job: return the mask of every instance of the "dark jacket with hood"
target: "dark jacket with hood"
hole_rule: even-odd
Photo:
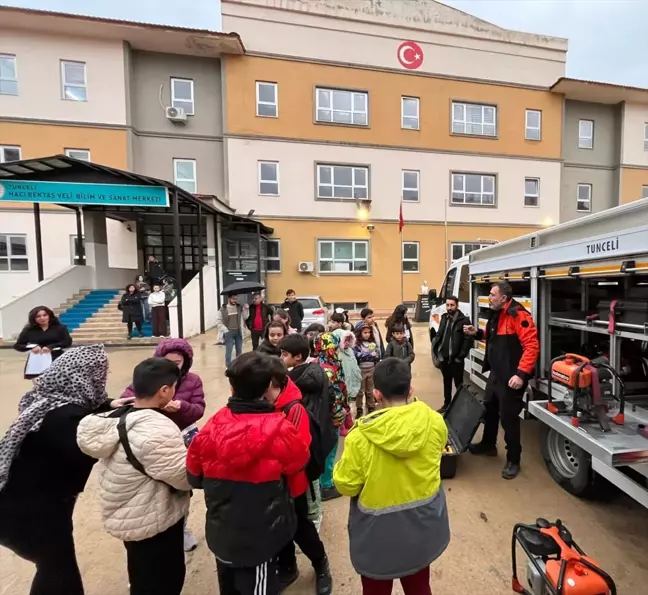
[[[295,329],[301,330],[302,326],[302,322],[304,317],[304,310],[303,306],[299,300],[295,300],[293,303],[287,300],[282,304],[282,309],[286,310],[289,314],[291,318],[290,326]]]
[[[232,396],[227,406],[218,411],[206,424],[190,444],[187,459],[187,468],[190,484],[195,488],[204,488],[207,508],[206,519],[206,537],[209,548],[221,562],[237,566],[254,567],[274,557],[294,536],[297,525],[294,507],[285,478],[296,474],[303,469],[309,458],[309,447],[299,435],[297,429],[283,413],[264,400],[249,401]]]
[[[142,296],[137,290],[131,295],[127,290],[121,297],[119,304],[119,308],[122,312],[122,323],[135,322],[141,322],[143,318],[141,301],[142,303]]]
[[[175,338],[162,340],[158,345],[154,354],[155,357],[163,357],[172,352],[176,352],[182,355],[184,360],[180,378],[177,383],[174,399],[181,402],[180,409],[176,412],[166,414],[182,430],[199,420],[203,416],[205,408],[205,397],[201,378],[196,374],[190,371],[193,363],[193,350],[190,344],[184,339]],[[123,392],[122,397],[134,397],[135,394],[131,383]]]
[[[442,315],[441,318],[438,331],[432,342],[432,352],[442,361],[446,360],[438,356],[441,356],[444,340],[449,340],[450,362],[465,359],[468,355],[473,344],[473,338],[463,333],[463,326],[471,324],[470,319],[463,314],[462,310],[457,310],[455,319],[450,322],[451,318],[447,312]],[[451,326],[447,329],[449,322]],[[447,332],[450,336],[445,336]]]

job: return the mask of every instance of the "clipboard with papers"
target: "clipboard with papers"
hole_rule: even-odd
[[[50,367],[52,363],[52,352],[55,351],[60,350],[60,348],[54,348],[53,350],[45,353],[36,353],[29,351],[28,357],[26,362],[24,371],[25,377],[32,378],[40,375]],[[28,343],[27,348],[32,349],[38,345]]]

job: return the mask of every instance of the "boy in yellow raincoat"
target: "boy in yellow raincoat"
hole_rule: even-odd
[[[335,467],[333,477],[336,488],[341,494],[351,497],[349,521],[350,552],[352,564],[361,577],[363,595],[379,595],[390,593],[393,580],[400,579],[405,595],[431,595],[429,565],[440,556],[449,544],[450,532],[445,495],[441,486],[440,469],[441,458],[448,439],[447,427],[442,416],[412,396],[410,365],[395,358],[387,358],[376,365],[374,372],[374,395],[381,408],[357,421],[346,438],[342,457]]]

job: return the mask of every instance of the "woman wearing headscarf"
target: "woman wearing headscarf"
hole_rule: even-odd
[[[403,304],[399,304],[394,310],[391,316],[387,320],[385,324],[387,331],[385,344],[390,344],[392,337],[392,328],[394,324],[402,324],[407,341],[414,347],[412,328],[411,323],[407,315],[409,309]]]
[[[0,442],[0,545],[6,547],[19,556],[34,563],[37,567],[29,595],[83,595],[83,588],[75,554],[72,517],[77,495],[83,491],[95,460],[79,451],[76,438],[77,427],[82,418],[108,405],[105,387],[109,361],[102,345],[92,345],[68,349],[36,380],[33,388],[22,397],[19,404],[19,413]],[[121,406],[119,401],[113,401],[112,406]]]

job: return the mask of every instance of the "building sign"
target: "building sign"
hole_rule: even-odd
[[[81,205],[160,207],[169,207],[168,191],[166,187],[158,186],[98,184],[39,181],[8,180],[0,180],[0,202],[24,202]]]
[[[615,237],[604,240],[586,244],[586,249],[587,255],[606,254],[614,252],[619,250],[619,237]]]
[[[420,68],[423,62],[424,57],[422,48],[414,41],[406,41],[401,43],[397,51],[397,57],[400,64],[406,69],[413,70]]]

